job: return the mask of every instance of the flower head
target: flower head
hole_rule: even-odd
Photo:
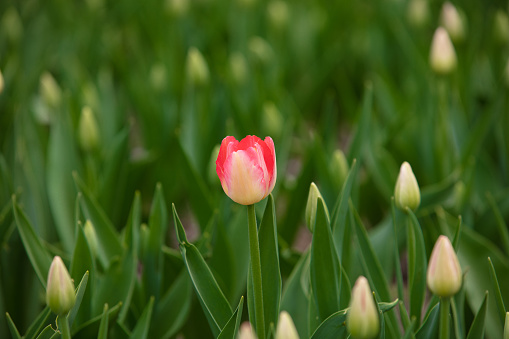
[[[443,27],[436,28],[433,38],[430,53],[430,61],[431,67],[436,73],[441,74],[448,74],[452,72],[456,67],[457,61],[455,50],[448,33]]]
[[[358,338],[367,339],[376,337],[379,332],[380,326],[378,313],[368,281],[364,276],[360,276],[357,280],[352,291],[352,296],[346,322],[347,328],[353,338]]]
[[[462,271],[454,249],[448,237],[441,235],[435,244],[431,254],[427,274],[427,285],[431,292],[436,295],[442,297],[447,297],[452,296],[458,292],[461,287],[462,281]]]
[[[282,311],[279,316],[279,320],[275,337],[275,339],[300,339],[296,329],[293,321],[290,315],[287,311]]]
[[[216,162],[216,170],[224,191],[233,201],[243,205],[250,205],[260,201],[269,195],[273,190],[276,180],[277,174],[275,150],[273,141],[271,137],[267,137],[263,140],[255,136],[248,135],[239,142],[234,137],[230,136],[223,139]]]
[[[396,183],[395,190],[395,202],[398,208],[405,210],[407,207],[413,210],[417,209],[420,203],[420,192],[418,184],[414,174],[410,165],[408,162],[404,162],[401,166],[398,178]]]
[[[48,275],[46,295],[46,303],[55,314],[60,315],[67,313],[74,305],[75,301],[75,292],[72,280],[62,260],[59,256],[55,256],[50,267]]]

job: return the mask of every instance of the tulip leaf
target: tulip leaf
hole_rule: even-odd
[[[35,321],[31,324],[24,336],[24,338],[29,338],[27,339],[35,338],[45,323],[51,313],[51,310],[47,305],[39,314]]]
[[[494,216],[496,221],[495,223],[499,232],[506,255],[509,255],[509,230],[499,209],[492,194],[488,192],[486,195],[488,203],[493,211]]]
[[[281,310],[286,310],[291,316],[294,322],[300,337],[303,338],[308,337],[307,306],[309,302],[314,303],[314,300],[309,301],[302,287],[301,280],[302,276],[309,271],[305,269],[307,263],[309,266],[309,250],[302,254],[302,255],[285,283],[282,295],[281,306]]]
[[[488,257],[489,268],[490,276],[494,292],[495,292],[495,298],[500,317],[501,323],[505,322],[506,313],[506,309],[504,303],[501,293],[499,284],[495,269],[492,262],[490,257]]]
[[[281,295],[281,277],[279,263],[279,257],[277,239],[277,231],[274,200],[271,193],[268,198],[266,207],[259,230],[259,248],[264,250],[260,250],[260,257],[261,265],[264,312],[265,326],[265,333],[268,333],[271,325],[276,326],[278,321]]]
[[[396,299],[392,302],[378,302],[378,309],[383,313],[387,312],[393,309],[399,303],[399,299]]]
[[[182,327],[188,316],[191,306],[191,294],[192,290],[191,283],[187,270],[183,270],[168,290],[157,304],[155,308],[152,323],[158,325],[150,327],[150,338],[171,338]]]
[[[319,197],[317,200],[317,210],[311,247],[311,255],[310,270],[311,284],[318,314],[321,320],[325,320],[329,316],[339,310],[339,301],[340,277],[341,271],[339,267],[339,260],[334,245],[332,235],[323,200]]]
[[[91,221],[97,233],[98,257],[104,267],[108,267],[114,257],[121,257],[123,250],[118,235],[113,225],[99,205],[97,201],[76,172],[74,172],[74,180],[77,187],[78,191],[82,193],[82,197],[80,200],[81,206],[87,219]]]
[[[437,338],[439,329],[439,303],[437,303],[431,310],[428,315],[423,321],[421,326],[415,335],[416,339],[420,339]]]
[[[40,332],[36,338],[37,339],[49,339],[56,338],[60,337],[60,333],[56,331],[53,329],[51,324],[49,324]]]
[[[132,332],[130,336],[131,339],[144,339],[148,338],[148,334],[151,321],[154,303],[154,297],[151,297],[147,305],[138,320],[135,327]]]
[[[108,304],[104,304],[103,312],[101,318],[97,339],[107,339],[108,335],[108,325],[109,321],[108,310]]]
[[[484,338],[485,319],[486,317],[487,309],[488,291],[486,291],[484,299],[476,315],[475,316],[467,336],[467,339],[480,339]]]
[[[20,339],[22,338],[11,317],[10,316],[10,315],[7,311],[6,315],[8,326],[11,334],[13,338]]]
[[[343,310],[336,312],[331,315],[321,323],[319,327],[315,330],[310,339],[333,338],[343,338],[347,336],[346,322],[347,314],[347,310]]]
[[[74,306],[72,307],[67,316],[68,320],[69,326],[72,326],[75,319],[78,311],[81,307],[82,306],[82,302],[85,292],[87,289],[87,285],[89,277],[89,273],[87,270],[83,276],[80,282],[80,283],[76,289],[76,298]]]
[[[244,298],[242,296],[239,303],[239,304],[237,308],[233,314],[228,322],[222,330],[218,337],[218,339],[236,339],[242,316],[242,310]]]
[[[403,338],[404,339],[414,339],[415,337],[414,333],[414,329],[416,325],[416,320],[414,317],[410,323],[405,327],[405,332]]]
[[[180,250],[195,289],[196,293],[209,322],[210,327],[214,335],[217,337],[222,329],[228,322],[232,314],[232,309],[219,286],[210,269],[197,248],[193,245],[187,242],[187,238],[183,227],[178,216],[174,205],[172,205],[173,215]]]
[[[47,280],[47,276],[52,260],[50,255],[42,244],[41,240],[35,232],[31,223],[22,209],[17,204],[15,196],[12,199],[16,224],[24,246],[31,263],[42,285],[46,288]]]
[[[408,232],[408,257],[409,267],[408,271],[409,277],[410,301],[410,317],[415,317],[418,325],[421,317],[421,311],[425,296],[426,290],[426,281],[427,259],[422,230],[418,221],[413,212],[407,207],[407,212],[409,217]]]
[[[104,313],[104,309],[107,305],[105,304],[103,308],[103,312],[93,318],[89,319],[86,323],[82,324],[76,328],[76,330],[72,332],[72,339],[93,338],[97,337],[100,330],[101,324],[106,321]],[[122,306],[121,302],[110,308],[108,306],[108,310],[106,313],[108,324],[112,324],[116,322],[115,321]],[[103,327],[101,330],[104,330],[104,325]],[[108,326],[105,330],[107,331]]]

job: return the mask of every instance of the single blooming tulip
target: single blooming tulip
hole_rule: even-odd
[[[380,326],[378,313],[368,281],[365,277],[360,276],[357,280],[352,290],[352,296],[346,322],[347,328],[353,338],[367,339],[376,337],[379,332]]]
[[[74,305],[75,301],[75,292],[72,280],[62,260],[59,256],[55,256],[50,267],[48,275],[46,295],[46,300],[47,304],[54,313],[58,315],[66,314]]]
[[[462,271],[454,249],[448,237],[441,235],[435,244],[431,254],[427,274],[427,283],[428,287],[432,293],[440,297],[449,297],[455,295],[461,287],[462,281]]]
[[[414,174],[410,165],[408,162],[405,162],[401,165],[395,188],[395,202],[397,207],[403,210],[405,210],[407,207],[413,210],[417,209],[420,203],[420,192],[418,184]]]
[[[216,170],[225,193],[234,201],[243,205],[250,205],[260,201],[269,195],[273,189],[275,184],[277,175],[275,150],[273,141],[271,137],[266,137],[264,141],[255,136],[248,135],[239,142],[234,137],[230,136],[223,139],[216,162]]]
[[[279,316],[279,320],[276,332],[275,339],[298,339],[300,338],[296,329],[293,321],[290,315],[287,311],[282,311]]]

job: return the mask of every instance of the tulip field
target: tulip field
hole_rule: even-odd
[[[478,1],[410,0],[309,1],[265,0],[83,0],[1,0],[0,11],[0,338],[47,339],[51,338],[304,339],[350,338],[355,339],[509,338],[509,5],[506,0]]]

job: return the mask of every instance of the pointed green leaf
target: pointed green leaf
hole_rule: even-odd
[[[72,331],[72,338],[96,338],[99,332],[99,328],[103,318],[103,314],[102,313],[91,319],[89,319],[86,323],[79,325],[76,329]],[[110,308],[109,307],[107,314],[109,324],[113,324],[117,317],[122,306],[121,302]]]
[[[225,326],[218,337],[218,339],[236,339],[242,316],[242,310],[244,298],[242,296],[241,299],[237,308],[226,325]]]
[[[13,338],[20,339],[22,338],[19,332],[9,314],[10,313],[6,313],[6,316],[9,329]]]
[[[108,311],[108,304],[104,304],[103,312],[102,315],[99,327],[99,330],[97,338],[100,339],[107,339],[108,335],[108,324],[109,320]]]
[[[37,234],[35,232],[29,220],[21,208],[17,205],[15,195],[12,199],[13,204],[14,214],[19,233],[28,256],[33,267],[40,281],[44,287],[46,287],[47,281],[47,276],[52,260],[51,256],[46,250]]]
[[[411,322],[409,322],[408,326],[405,327],[405,335],[404,333],[403,339],[411,339],[415,338],[414,331],[414,329],[416,325],[416,320],[414,317]]]
[[[310,278],[317,310],[321,320],[324,320],[332,314],[339,310],[339,282],[341,271],[339,267],[339,262],[334,245],[331,231],[325,209],[325,205],[322,199],[318,197],[317,204],[317,211],[311,247]]]
[[[174,206],[173,207],[173,215],[177,236],[181,253],[194,286],[197,295],[201,303],[205,313],[209,320],[209,324],[214,335],[217,336],[229,320],[232,314],[232,310],[230,305],[224,295],[208,266],[198,249],[193,245],[187,242],[187,240],[184,229],[181,223]]]
[[[45,323],[51,313],[50,307],[46,306],[41,312],[36,319],[30,326],[24,336],[24,338],[29,338],[27,339],[35,338]]]
[[[53,338],[59,333],[53,329],[51,324],[49,325],[48,325],[40,332],[36,338],[37,339],[49,339]]]
[[[490,276],[493,288],[495,292],[495,298],[501,322],[502,323],[506,322],[505,321],[506,314],[506,310],[502,296],[496,272],[490,257],[488,257],[489,267]]]
[[[475,339],[479,338],[480,339],[484,338],[485,319],[486,317],[487,309],[488,291],[486,291],[485,297],[476,315],[475,316],[467,336],[467,339]]]
[[[121,256],[123,251],[118,235],[113,225],[104,212],[96,200],[75,171],[73,174],[75,183],[77,187],[78,191],[82,193],[82,197],[80,202],[86,218],[90,220],[94,226],[97,234],[98,246],[98,256],[103,266],[108,267],[113,258]]]
[[[316,330],[311,337],[312,339],[333,338],[346,338],[348,332],[347,331],[346,326],[347,310],[343,310],[335,313],[330,316],[325,320],[321,324]]]
[[[499,209],[492,194],[487,192],[486,196],[489,204],[495,216],[496,223],[495,223],[500,234],[500,238],[501,238],[504,250],[506,255],[509,255],[509,230]]]
[[[423,321],[421,326],[416,334],[416,339],[420,339],[437,338],[439,329],[439,303],[437,303],[431,310],[428,315]]]
[[[89,272],[87,270],[83,276],[80,282],[80,283],[76,289],[76,299],[75,303],[73,307],[69,312],[67,316],[68,320],[69,326],[72,326],[78,312],[82,304],[82,302],[85,292],[87,289],[87,285],[89,276]]]
[[[259,230],[259,240],[260,252],[260,256],[262,275],[262,283],[265,325],[265,333],[269,332],[271,322],[276,327],[278,322],[281,293],[281,277],[279,263],[279,256],[277,240],[277,231],[274,200],[271,193],[268,198],[266,207]]]
[[[399,299],[396,299],[392,302],[378,302],[378,309],[382,312],[384,313],[389,311],[393,309],[399,303]]]
[[[153,308],[154,304],[154,297],[151,297],[149,301],[142,314],[138,320],[135,327],[132,332],[130,336],[131,339],[144,339],[148,338],[149,329],[151,321]]]

